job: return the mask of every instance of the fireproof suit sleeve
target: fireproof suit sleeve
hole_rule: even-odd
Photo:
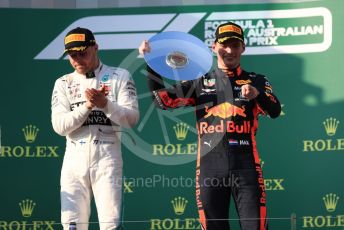
[[[277,118],[280,114],[281,110],[281,106],[279,101],[277,97],[274,95],[272,87],[270,83],[265,76],[259,75],[257,75],[256,78],[255,83],[255,87],[258,89],[259,93],[258,97],[256,99],[259,105],[265,113],[266,113],[272,118]]]
[[[68,100],[66,91],[67,89],[66,85],[68,79],[68,75],[66,75],[56,80],[52,96],[51,107],[51,111],[52,111],[51,115],[52,125],[55,132],[62,136],[66,136],[67,135],[78,128],[84,123],[91,111],[87,108],[84,104],[74,108],[74,110],[72,111]]]
[[[115,90],[117,101],[112,101],[108,99],[107,105],[104,111],[107,117],[117,124],[121,126],[126,128],[130,128],[134,126],[138,122],[139,118],[139,112],[138,105],[136,88],[131,76],[129,72],[123,69],[120,69],[120,73],[116,82]]]
[[[152,94],[153,100],[156,106],[161,109],[172,109],[187,106],[195,106],[195,81],[186,81],[178,83],[169,88],[165,88],[165,86],[161,76],[153,70],[147,65],[147,69],[148,73],[147,78],[148,88]]]

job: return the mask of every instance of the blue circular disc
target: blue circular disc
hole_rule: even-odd
[[[203,41],[192,35],[184,32],[174,31],[169,31],[160,33],[152,37],[148,41],[150,45],[151,51],[147,53],[145,53],[144,58],[148,66],[163,77],[174,80],[191,80],[199,78],[208,72],[212,68],[213,57],[209,48],[205,45]]]

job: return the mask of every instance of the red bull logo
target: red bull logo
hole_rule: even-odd
[[[266,192],[264,183],[264,179],[263,178],[261,166],[256,166],[256,170],[258,173],[258,179],[260,190],[260,203],[263,205],[267,204],[266,203]]]
[[[227,102],[220,104],[215,106],[211,108],[207,108],[209,107],[205,106],[205,111],[208,113],[203,117],[206,118],[210,116],[217,116],[223,119],[236,116],[238,115],[244,117],[246,117],[245,111],[245,107],[239,107],[231,104]]]
[[[227,132],[228,133],[250,133],[250,127],[251,129],[250,121],[245,121],[241,124],[237,124],[233,121],[227,121],[221,120],[220,123],[216,124],[210,124],[206,122],[200,122],[199,125],[199,133],[202,134],[221,133]]]
[[[198,208],[203,208],[203,206],[200,196],[200,182],[199,184],[200,176],[200,169],[197,169],[196,172],[196,203]]]

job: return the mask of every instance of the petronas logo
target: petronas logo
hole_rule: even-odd
[[[32,125],[27,125],[26,127],[22,129],[23,133],[24,133],[25,139],[28,143],[33,143],[35,140],[37,136],[39,130],[36,126]]]
[[[336,208],[339,198],[336,194],[331,193],[326,195],[323,198],[326,209],[329,212],[334,212]]]
[[[332,117],[327,119],[323,122],[327,135],[330,136],[334,136],[336,133],[339,123],[340,122],[335,119],[337,118],[332,118]]]
[[[181,197],[178,197],[174,198],[171,202],[173,206],[174,211],[176,215],[182,215],[184,213],[186,206],[188,202],[185,198]]]
[[[190,127],[186,124],[181,122],[181,123],[176,124],[173,128],[174,128],[176,136],[178,140],[184,140],[186,138],[189,128]]]
[[[27,199],[19,203],[19,204],[21,211],[23,217],[30,217],[32,214],[34,208],[36,204],[31,200]]]

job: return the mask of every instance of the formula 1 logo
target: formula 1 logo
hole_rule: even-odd
[[[35,57],[36,60],[57,60],[63,57],[63,39],[67,32],[76,27],[85,27],[94,32],[97,42],[101,44],[100,49],[105,50],[136,49],[140,44],[142,40],[150,38],[158,33],[165,31],[173,31],[190,32],[193,27],[202,21],[204,24],[204,43],[210,47],[214,40],[214,33],[218,25],[223,22],[232,21],[242,26],[245,35],[246,55],[289,53],[323,52],[331,46],[332,40],[332,13],[327,9],[322,7],[314,8],[275,10],[253,11],[180,13],[150,14],[125,15],[90,16],[79,19],[75,21],[68,26]]]
[[[174,31],[189,32],[206,14],[204,11],[199,13],[182,13],[178,14],[174,13],[160,14],[125,15],[97,16],[84,17],[73,22],[66,28],[37,55],[34,59],[43,60],[55,60],[63,57],[63,40],[68,31],[77,27],[85,27],[89,29],[93,32],[98,43],[101,44],[100,49],[104,50],[133,49],[137,49],[142,40],[147,39],[163,31]]]

